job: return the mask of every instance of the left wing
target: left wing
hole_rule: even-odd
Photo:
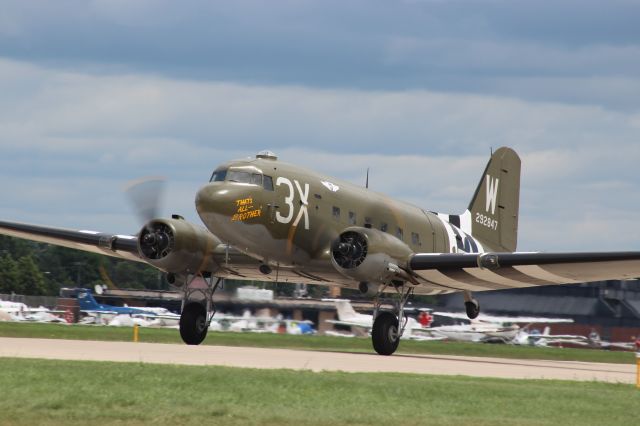
[[[73,230],[10,222],[0,221],[0,235],[6,235],[85,251],[141,262],[145,262],[138,253],[137,237],[129,235],[118,235],[86,230]]]
[[[626,280],[640,277],[640,252],[542,253],[515,252],[511,253],[438,254],[422,253],[413,255],[409,262],[410,270],[429,285],[442,289],[478,291],[546,285],[588,282],[603,280]]]

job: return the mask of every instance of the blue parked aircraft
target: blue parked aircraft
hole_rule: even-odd
[[[138,308],[126,306],[122,307],[104,304],[99,304],[94,298],[91,290],[83,288],[79,288],[74,290],[78,300],[80,311],[90,315],[94,314],[107,315],[127,315],[152,319],[159,319],[173,321],[179,321],[179,315],[173,313],[166,308],[152,307]]]

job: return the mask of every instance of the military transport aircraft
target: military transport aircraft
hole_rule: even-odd
[[[640,276],[640,252],[578,253],[538,253],[516,252],[521,160],[511,148],[499,148],[491,157],[467,209],[460,215],[434,213],[350,183],[345,182],[281,161],[272,152],[262,151],[255,158],[229,162],[216,168],[209,182],[196,193],[195,206],[205,227],[189,223],[177,215],[167,218],[150,218],[137,235],[122,235],[90,231],[78,231],[0,221],[0,233],[147,263],[167,273],[168,280],[184,287],[184,297],[180,323],[180,335],[187,344],[200,344],[205,337],[214,309],[212,296],[224,278],[330,285],[358,288],[364,293],[374,295],[374,322],[371,335],[374,348],[379,354],[389,355],[395,352],[406,324],[404,307],[411,294],[436,294],[463,291],[467,314],[472,319],[479,314],[479,305],[471,292],[478,291],[612,279],[628,279]],[[394,312],[380,311],[379,296],[384,292],[396,293]],[[207,279],[206,289],[193,288],[189,285],[198,276]]]

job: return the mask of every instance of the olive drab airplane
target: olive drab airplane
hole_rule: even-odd
[[[435,213],[391,198],[362,187],[279,161],[273,153],[265,151],[250,159],[229,162],[216,168],[209,181],[196,195],[195,205],[204,227],[190,223],[177,215],[167,218],[149,218],[138,235],[121,235],[90,231],[78,231],[0,221],[0,233],[147,263],[166,273],[169,281],[183,287],[184,297],[179,331],[185,343],[193,345],[203,342],[214,311],[212,296],[224,278],[343,286],[357,289],[373,296],[375,320],[371,332],[374,350],[388,356],[395,351],[407,322],[403,311],[407,300],[413,293],[433,295],[463,291],[467,316],[475,318],[480,310],[472,292],[523,287],[640,277],[640,252],[576,253],[544,253],[516,252],[521,160],[511,148],[499,148],[491,157],[467,209],[460,215]],[[379,297],[383,292],[396,293],[396,303],[392,312],[380,310]],[[204,278],[207,286],[195,286],[194,276]]]

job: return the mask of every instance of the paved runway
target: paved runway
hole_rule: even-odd
[[[636,383],[636,365],[534,360],[516,360],[492,358],[428,355],[406,355],[398,354],[388,357],[366,354],[238,347],[212,346],[192,346],[172,344],[165,344],[14,338],[0,338],[0,357],[45,358],[49,359],[160,363],[165,364],[206,365],[274,369],[290,369],[320,371],[370,372],[390,372],[529,379],[547,379]]]

